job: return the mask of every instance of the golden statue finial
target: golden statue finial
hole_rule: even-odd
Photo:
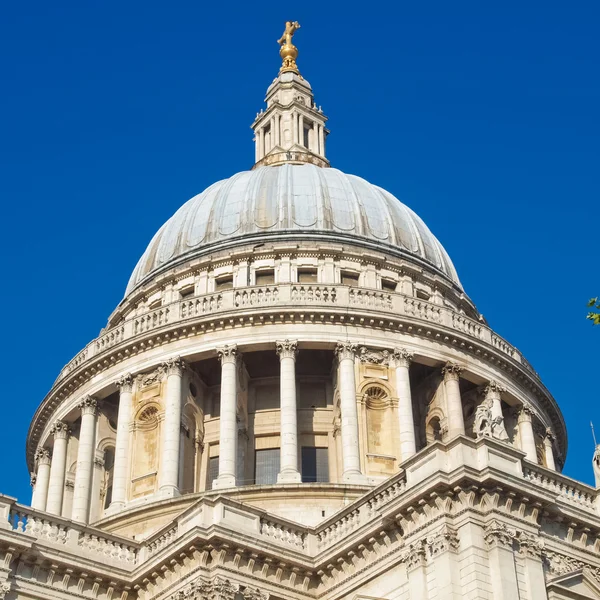
[[[296,21],[287,21],[283,35],[277,42],[281,46],[280,51],[280,55],[283,61],[280,73],[287,72],[293,72],[300,75],[296,63],[298,52],[297,48],[293,45],[292,40],[294,33],[300,28],[300,24]]]

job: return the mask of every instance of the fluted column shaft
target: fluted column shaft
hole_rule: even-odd
[[[160,485],[159,492],[163,495],[172,497],[179,495],[179,468],[181,457],[181,447],[180,443],[181,431],[182,397],[182,380],[185,363],[178,357],[168,361],[163,365],[166,371],[165,412],[163,424],[162,449],[160,471]]]
[[[39,448],[36,452],[35,457],[37,464],[37,471],[35,488],[32,500],[32,507],[39,510],[45,511],[47,502],[50,474],[51,456],[49,450],[45,448]]]
[[[222,365],[220,405],[220,432],[219,455],[219,475],[213,483],[213,489],[220,489],[236,486],[236,464],[238,435],[237,418],[237,367],[238,355],[236,346],[232,345],[217,349],[218,354]]]
[[[395,349],[391,359],[391,363],[395,368],[397,394],[398,396],[398,412],[400,443],[400,461],[404,461],[416,453],[416,442],[411,390],[409,375],[409,369],[413,355],[405,349]]]
[[[446,395],[448,415],[448,440],[460,435],[465,435],[464,417],[459,383],[462,367],[452,363],[447,363],[441,372],[443,372]]]
[[[127,498],[127,492],[129,465],[129,451],[133,390],[133,378],[130,374],[126,374],[117,384],[120,392],[119,399],[118,415],[115,448],[115,457],[113,471],[113,483],[112,498],[110,508],[116,510],[124,508]]]
[[[532,420],[533,411],[528,406],[523,406],[519,414],[518,421],[518,426],[521,450],[526,453],[526,458],[532,462],[537,463],[537,452],[535,443],[535,439],[533,431]]]
[[[366,479],[361,472],[360,463],[358,417],[356,400],[355,361],[356,345],[345,342],[338,342],[336,349],[339,364],[338,373],[338,385],[340,398],[342,452],[342,461],[343,465],[342,478],[343,483],[366,483]]]
[[[94,457],[96,437],[97,409],[97,400],[88,396],[77,406],[82,412],[77,461],[77,466],[74,487],[72,514],[72,520],[81,523],[87,524],[89,519]]]
[[[298,468],[298,443],[295,365],[297,352],[297,341],[284,340],[276,343],[276,351],[280,358],[280,471],[277,479],[278,483],[301,482],[301,475]]]
[[[47,504],[46,505],[46,511],[52,514],[61,515],[65,486],[66,470],[67,448],[69,432],[69,428],[67,424],[60,421],[54,423],[51,432],[54,437],[54,445],[50,470]]]

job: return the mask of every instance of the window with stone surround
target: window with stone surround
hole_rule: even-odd
[[[215,279],[215,291],[219,291],[233,288],[233,275],[225,275]]]
[[[255,273],[255,282],[257,286],[271,285],[275,283],[275,274],[274,269],[261,269]]]
[[[298,268],[298,283],[318,283],[318,273],[316,268]]]
[[[352,287],[358,287],[359,283],[359,274],[355,272],[347,271],[341,271],[341,281],[342,285],[346,285]]]
[[[396,288],[396,282],[390,279],[388,279],[382,278],[381,282],[381,286],[382,290],[390,292],[395,292]]]

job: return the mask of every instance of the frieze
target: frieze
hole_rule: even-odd
[[[142,373],[137,375],[135,379],[137,383],[140,388],[144,388],[149,387],[153,385],[162,381],[166,374],[165,370],[164,365],[160,365],[152,371],[148,373]]]

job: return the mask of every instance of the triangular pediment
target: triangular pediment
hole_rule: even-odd
[[[547,583],[548,600],[600,600],[600,586],[596,580],[584,569],[580,569],[554,578]]]

